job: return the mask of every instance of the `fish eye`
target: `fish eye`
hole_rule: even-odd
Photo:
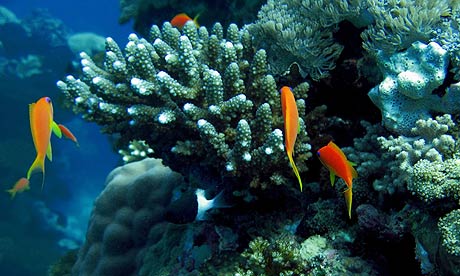
[[[320,156],[320,152],[318,150],[317,155],[319,158]]]
[[[45,100],[49,103],[51,103],[51,99],[48,97],[46,97]]]

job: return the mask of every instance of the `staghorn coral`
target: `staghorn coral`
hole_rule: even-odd
[[[121,149],[117,152],[123,156],[122,160],[126,163],[127,163],[135,161],[139,161],[145,158],[149,155],[153,153],[153,150],[144,142],[146,141],[138,140],[134,140],[129,142],[128,150]]]
[[[63,81],[58,81],[58,86],[62,91],[75,112],[82,113],[84,118],[102,125],[106,133],[120,133],[118,147],[124,149],[129,141],[142,140],[154,151],[153,155],[162,158],[166,164],[181,172],[186,174],[190,164],[196,164],[207,169],[208,175],[233,176],[236,183],[238,179],[257,179],[253,186],[265,187],[274,178],[279,179],[281,174],[292,178],[284,151],[282,130],[283,124],[279,96],[274,78],[267,73],[266,52],[260,49],[254,53],[249,33],[245,30],[240,30],[233,24],[227,28],[227,39],[223,39],[223,27],[216,23],[210,32],[204,27],[197,29],[192,22],[187,23],[181,33],[167,22],[160,28],[155,25],[151,27],[150,42],[131,33],[124,51],[109,37],[106,41],[106,55],[103,65],[97,65],[86,53],[81,53],[83,75],[80,80],[70,75]],[[311,156],[304,122],[307,85],[301,85],[298,89],[294,89],[300,114],[300,130],[295,149],[296,161],[300,164]],[[298,168],[301,172],[307,170],[304,164]],[[244,189],[249,186],[243,181]]]

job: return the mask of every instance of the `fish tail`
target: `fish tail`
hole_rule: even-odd
[[[45,168],[44,163],[45,159],[43,158],[39,158],[41,157],[37,155],[37,156],[33,163],[29,169],[27,173],[27,179],[30,180],[31,175],[38,170],[42,172],[42,188],[43,190],[45,175]]]
[[[13,188],[5,190],[5,191],[9,193],[11,197],[11,199],[14,199],[15,196],[17,191]]]
[[[344,191],[344,194],[346,202],[349,217],[351,220],[351,215],[352,199],[352,188],[350,187]]]
[[[292,154],[288,154],[288,156],[290,163],[297,178],[300,186],[300,190],[302,193],[302,187],[303,189],[302,182],[300,176],[300,175],[293,159]]]

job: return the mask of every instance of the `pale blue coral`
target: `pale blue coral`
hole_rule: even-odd
[[[411,128],[415,126],[415,122],[419,119],[427,119],[431,117],[430,112],[452,113],[460,111],[460,94],[453,91],[442,96],[434,95],[433,90],[439,87],[443,84],[447,73],[448,59],[447,52],[443,49],[435,42],[431,42],[427,45],[420,42],[415,42],[407,51],[388,56],[381,50],[377,55],[377,61],[384,78],[382,82],[367,93],[374,103],[381,111],[383,124],[387,129],[400,134],[407,135],[411,135]]]
[[[199,159],[208,164],[218,175],[259,176],[260,183],[268,182],[260,186],[267,187],[271,174],[288,174],[289,170],[279,170],[289,166],[284,152],[282,129],[283,123],[279,95],[275,79],[268,74],[267,55],[265,49],[254,51],[248,31],[231,24],[227,29],[228,39],[223,39],[223,27],[217,22],[209,33],[205,27],[198,28],[190,21],[180,32],[166,21],[162,27],[152,26],[149,41],[134,34],[130,34],[128,43],[123,51],[110,37],[106,41],[106,55],[103,64],[98,64],[85,53],[81,54],[83,76],[79,80],[70,75],[63,81],[58,81],[58,86],[64,93],[75,111],[82,113],[85,118],[103,125],[106,132],[121,133],[121,144],[126,145],[133,140],[143,140],[154,150],[153,154],[186,169],[180,163]],[[305,125],[301,118],[301,130],[296,145],[299,162],[306,160],[311,156]],[[305,98],[309,86],[305,84],[294,90],[299,106],[299,116],[306,117]],[[299,171],[305,171],[307,166],[301,166]]]

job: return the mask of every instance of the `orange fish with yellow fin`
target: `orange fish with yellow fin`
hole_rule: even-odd
[[[334,143],[331,140],[327,145],[321,148],[317,151],[317,155],[324,166],[325,165],[327,167],[330,173],[330,180],[333,187],[336,175],[343,179],[347,186],[347,188],[344,192],[349,218],[351,218],[352,196],[352,180],[358,176],[356,171],[353,167],[353,163],[347,160],[347,158],[341,149]]]
[[[298,170],[294,161],[293,156],[294,147],[297,135],[299,131],[299,118],[298,111],[295,99],[292,91],[290,87],[284,86],[280,89],[281,95],[281,100],[282,112],[284,120],[284,135],[286,152],[290,162],[292,168],[298,180],[300,187],[300,191],[302,191],[302,182]]]
[[[30,189],[29,182],[29,180],[28,179],[23,177],[24,178],[20,178],[11,189],[6,190],[11,196],[12,200],[15,197],[16,193],[20,193]]]
[[[193,19],[190,17],[185,13],[179,13],[171,19],[170,24],[171,22],[171,25],[179,29],[182,29],[188,21],[193,21],[196,27],[197,27],[198,29],[199,25],[197,21],[200,14],[196,15]]]
[[[42,97],[35,103],[30,104],[29,106],[30,128],[34,144],[37,154],[35,159],[27,173],[27,180],[30,180],[31,175],[35,172],[39,171],[42,172],[42,187],[43,189],[45,174],[45,156],[52,162],[52,151],[50,139],[51,137],[51,133],[54,133],[57,137],[61,138],[63,133],[68,138],[72,140],[78,144],[78,143],[74,135],[68,129],[61,125],[61,127],[56,124],[53,119],[53,106],[50,97]]]

